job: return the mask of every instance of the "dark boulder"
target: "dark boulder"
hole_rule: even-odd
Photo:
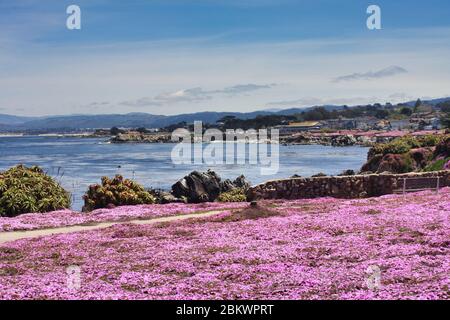
[[[177,203],[185,203],[187,202],[185,198],[178,198],[171,194],[171,193],[161,190],[155,189],[151,189],[147,191],[150,193],[155,197],[156,203],[160,204]]]
[[[213,170],[208,170],[207,172],[203,172],[194,171],[177,182],[172,186],[172,194],[177,198],[181,198],[185,197],[189,203],[207,202],[211,202],[215,200],[219,195],[221,190],[220,185],[221,179]]]
[[[357,142],[356,138],[352,135],[343,135],[341,136],[337,136],[332,138],[331,141],[331,145],[334,146],[352,146],[357,144]]]
[[[236,178],[233,182],[233,183],[236,188],[240,188],[246,190],[250,188],[250,182],[246,179],[244,175],[240,175],[240,176]]]
[[[223,192],[228,192],[235,189],[236,188],[234,184],[230,179],[226,179],[220,183],[220,191]]]
[[[383,155],[381,154],[378,154],[374,155],[369,155],[369,158],[367,162],[362,166],[361,171],[362,172],[370,172],[374,173],[377,172],[381,162],[383,158]]]
[[[216,200],[221,193],[228,192],[235,189],[242,189],[247,190],[250,186],[250,184],[242,174],[233,181],[229,179],[222,181],[219,175],[211,170],[206,171],[208,172],[202,172],[194,171],[180,180],[172,186],[172,195],[176,198],[187,199],[188,203],[208,202],[212,202]]]
[[[354,170],[348,169],[349,170],[345,170],[340,174],[337,176],[352,176],[356,174]]]
[[[312,178],[321,177],[325,177],[328,175],[322,172],[320,172],[311,176]]]

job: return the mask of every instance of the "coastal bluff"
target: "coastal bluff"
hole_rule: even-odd
[[[247,192],[247,200],[251,201],[267,199],[303,199],[323,197],[345,198],[349,199],[356,198],[374,197],[394,193],[394,191],[403,188],[403,178],[415,178],[436,177],[440,178],[440,187],[450,186],[450,171],[440,171],[420,173],[393,174],[387,173],[363,175],[341,176],[331,176],[304,178],[302,177],[277,180],[273,180],[250,187]]]

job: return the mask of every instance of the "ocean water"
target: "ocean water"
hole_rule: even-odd
[[[128,178],[133,178],[145,186],[169,190],[172,184],[193,170],[206,170],[210,168],[214,170],[223,178],[233,179],[243,173],[252,184],[260,183],[272,179],[287,178],[295,174],[307,177],[320,172],[328,174],[337,174],[346,169],[359,170],[366,159],[368,148],[356,146],[350,147],[337,147],[310,145],[279,146],[280,163],[278,172],[273,175],[261,175],[260,166],[248,164],[235,164],[223,165],[189,164],[175,165],[171,159],[171,154],[174,144],[108,144],[105,139],[46,137],[29,136],[25,137],[0,137],[0,171],[20,163],[40,166],[59,181],[66,189],[72,193],[73,201],[73,209],[80,210],[82,206],[82,196],[90,184],[99,183],[102,176],[112,176],[116,174],[121,174]]]

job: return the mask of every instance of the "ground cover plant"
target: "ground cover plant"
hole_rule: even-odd
[[[449,299],[450,244],[449,239],[450,188],[444,188],[439,193],[425,192],[405,195],[390,195],[377,198],[346,200],[329,198],[289,201],[259,201],[260,215],[255,207],[227,211],[213,217],[152,225],[137,225],[123,224],[99,230],[23,240],[0,244],[0,298],[5,299],[329,299]],[[80,290],[67,287],[67,268],[73,266],[80,268]],[[379,284],[371,286],[372,270],[379,270]]]

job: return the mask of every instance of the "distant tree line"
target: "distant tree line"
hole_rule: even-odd
[[[441,118],[441,122],[444,127],[446,128],[450,128],[450,100],[448,101],[442,102],[436,105],[436,107],[440,109],[443,114]]]
[[[378,119],[406,119],[418,112],[424,107],[431,107],[425,105],[419,98],[414,105],[402,104],[393,105],[389,103],[382,105],[378,103],[370,105],[352,107],[344,106],[338,109],[334,109],[330,110],[324,107],[317,107],[310,109],[291,115],[284,115],[276,114],[259,116],[249,119],[241,119],[234,116],[226,116],[217,121],[215,124],[203,124],[203,129],[214,128],[220,128],[221,130],[232,129],[258,129],[271,127],[279,125],[287,124],[293,121],[320,121],[344,118],[353,119],[363,117],[374,117]],[[443,113],[442,122],[446,127],[450,127],[450,100],[439,103],[434,107]],[[185,122],[182,122],[162,128],[162,132],[172,132],[178,128],[184,128],[193,131],[193,124],[189,124]]]

